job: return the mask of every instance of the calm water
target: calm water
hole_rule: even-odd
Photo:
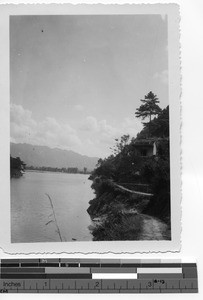
[[[11,179],[11,242],[49,242],[60,241],[59,235],[56,231],[56,227],[52,213],[50,201],[46,194],[48,194],[52,200],[57,221],[62,237],[63,241],[71,241],[75,239],[79,241],[93,240],[88,227],[92,222],[87,211],[89,201],[95,197],[91,188],[91,181],[87,179],[89,175],[79,174],[71,174],[40,172],[27,172],[20,178],[15,178]]]

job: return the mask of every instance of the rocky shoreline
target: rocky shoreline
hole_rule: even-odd
[[[111,240],[146,240],[159,239],[157,240],[169,239],[168,229],[168,225],[156,218],[145,214],[143,212],[149,203],[150,199],[146,196],[133,194],[125,190],[120,189],[110,180],[96,177],[93,182],[92,187],[95,191],[96,197],[89,202],[90,206],[87,210],[92,220],[92,225],[90,228],[94,241]]]

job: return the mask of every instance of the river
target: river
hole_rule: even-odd
[[[94,198],[94,194],[91,188],[92,181],[88,180],[89,175],[81,174],[71,174],[48,172],[27,172],[20,178],[11,178],[11,243],[18,243],[41,242],[60,242],[60,237],[57,231],[57,224],[63,241],[87,241],[92,240],[92,236],[88,228],[91,224],[91,220],[87,211],[89,201]],[[51,198],[53,205],[57,223],[54,221],[54,217],[49,197]]]

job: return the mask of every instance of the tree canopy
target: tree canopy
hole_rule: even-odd
[[[135,114],[137,118],[142,118],[142,120],[143,120],[148,117],[149,117],[149,121],[151,122],[152,115],[153,116],[154,116],[158,115],[161,111],[161,109],[158,104],[159,102],[157,96],[151,90],[145,97],[144,99],[141,99],[141,101],[143,104],[138,108],[136,110]]]
[[[130,135],[125,135],[121,136],[120,141],[117,137],[117,139],[115,139],[116,143],[112,149],[112,147],[110,148],[113,152],[114,155],[116,155],[122,152],[126,145],[129,143],[130,139]]]
[[[162,110],[159,114],[158,117],[156,117],[152,120],[150,124],[148,123],[144,123],[144,127],[143,129],[137,136],[138,139],[147,138],[149,133],[149,126],[150,128],[150,135],[153,137],[164,138],[168,138],[169,136],[169,106],[168,106]]]
[[[13,177],[18,177],[22,176],[22,170],[23,172],[26,165],[20,158],[21,157],[18,157],[14,158],[10,156],[10,176]]]

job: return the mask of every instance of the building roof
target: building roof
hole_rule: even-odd
[[[155,141],[157,140],[155,139],[137,139],[133,141],[133,145],[137,147],[144,146],[149,147],[153,146]]]
[[[134,139],[132,145],[139,146],[153,146],[155,142],[157,143],[161,141],[169,141],[169,138],[167,137],[163,138],[152,138]]]

